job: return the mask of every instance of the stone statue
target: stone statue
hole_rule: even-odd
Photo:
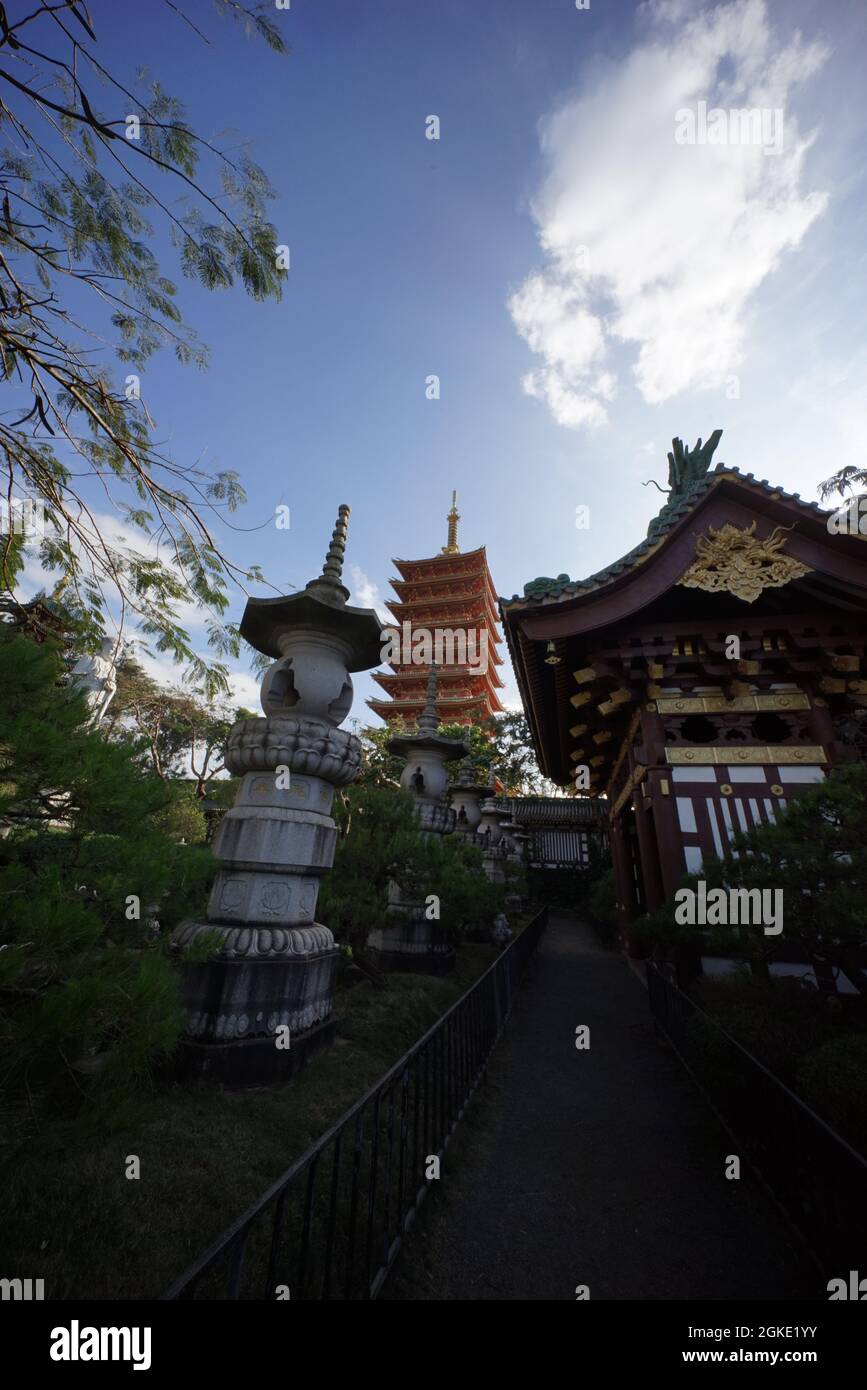
[[[116,691],[117,685],[116,668],[122,649],[118,639],[104,638],[98,652],[85,654],[77,660],[71,671],[70,685],[84,692],[90,711],[91,721],[95,726],[100,724]]]
[[[502,949],[510,942],[512,935],[512,931],[508,923],[508,919],[504,913],[500,913],[495,917],[491,935],[492,943]]]

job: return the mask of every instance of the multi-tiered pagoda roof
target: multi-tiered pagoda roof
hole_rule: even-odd
[[[391,671],[373,674],[389,699],[373,699],[367,703],[385,722],[415,724],[424,707],[430,662],[411,659],[414,640],[427,633],[445,644],[435,657],[438,668],[437,712],[441,721],[468,724],[504,709],[496,693],[503,685],[496,668],[503,664],[497,648],[502,639],[497,626],[497,595],[487,563],[485,547],[462,553],[457,542],[458,515],[455,494],[448,517],[448,539],[440,554],[420,560],[393,559],[400,577],[391,580],[397,598],[387,604],[400,638],[400,660],[390,661]]]

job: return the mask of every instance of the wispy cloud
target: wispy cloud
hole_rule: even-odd
[[[684,390],[719,388],[744,359],[751,299],[788,250],[797,247],[827,204],[827,193],[803,190],[804,158],[814,136],[801,134],[790,102],[797,85],[817,72],[827,57],[826,49],[794,32],[784,39],[770,27],[765,0],[734,0],[699,12],[677,0],[661,0],[639,7],[650,31],[623,61],[596,71],[588,84],[544,121],[540,132],[545,175],[532,207],[546,264],[530,274],[508,303],[514,323],[541,363],[524,378],[524,390],[545,401],[558,422],[569,427],[604,425],[618,384],[615,348],[626,352],[638,390],[647,403],[659,403]],[[709,109],[783,111],[783,137],[777,153],[755,144],[677,144],[677,112],[704,101]]]
[[[393,623],[394,619],[389,615],[382,603],[379,586],[356,564],[351,564],[350,569],[352,593],[351,602],[360,606],[373,607],[380,621],[386,623]]]

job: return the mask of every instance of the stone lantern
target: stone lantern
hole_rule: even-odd
[[[448,806],[444,796],[448,783],[446,763],[466,756],[469,750],[465,741],[448,739],[439,735],[436,710],[437,668],[432,663],[428,684],[425,708],[419,719],[417,733],[395,735],[386,745],[388,751],[406,760],[399,784],[414,797],[415,813],[425,834],[435,836],[451,833],[455,824],[455,811]],[[398,883],[392,882],[389,889],[388,913],[402,917],[401,925],[376,927],[368,936],[367,947],[379,968],[441,975],[454,968],[455,954],[438,919],[428,919],[424,904],[403,901]]]
[[[349,507],[341,506],[321,576],[292,596],[248,600],[239,631],[255,649],[275,659],[261,682],[263,717],[238,720],[230,732],[225,759],[228,770],[242,779],[233,808],[226,814],[214,839],[213,852],[219,863],[205,921],[185,921],[172,938],[179,950],[203,937],[216,938],[213,952],[205,962],[182,965],[186,1036],[181,1049],[181,1071],[242,1084],[285,1079],[332,1038],[330,1018],[338,953],[330,930],[315,921],[319,879],[332,866],[337,832],[330,814],[335,789],[353,782],[361,762],[359,739],[338,727],[350,709],[353,693],[350,672],[376,667],[381,657],[381,625],[372,610],[347,606],[349,592],[341,582]]]
[[[496,801],[493,797],[489,797],[480,804],[481,831],[488,834],[488,844],[492,847],[500,842],[503,833],[501,825],[503,814],[502,809],[497,806]]]
[[[505,849],[506,857],[513,862],[517,855],[517,848],[516,833],[520,828],[518,823],[514,818],[513,812],[509,814],[500,820],[501,837],[500,842]]]
[[[468,761],[461,768],[456,781],[451,788],[451,803],[456,815],[455,832],[469,835],[476,832],[481,822],[480,802],[494,794],[494,787],[475,781],[477,770]]]
[[[482,801],[480,806],[481,822],[480,833],[485,835],[487,842],[483,851],[483,868],[486,875],[493,883],[502,884],[505,880],[503,861],[506,856],[506,846],[503,840],[502,821],[503,813],[492,796]]]
[[[527,859],[529,852],[529,846],[533,836],[525,828],[521,827],[515,831],[513,837],[516,844],[516,851],[522,863]]]

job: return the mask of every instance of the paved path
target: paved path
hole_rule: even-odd
[[[443,1174],[380,1297],[388,1299],[574,1299],[577,1284],[588,1284],[591,1299],[792,1299],[822,1297],[777,1212],[747,1174],[738,1181],[724,1178],[725,1156],[733,1146],[678,1061],[655,1037],[644,987],[617,954],[600,948],[591,930],[566,914],[552,916],[506,1032],[494,1055],[488,1077],[445,1155]],[[575,1049],[575,1028],[590,1024],[590,1051]]]

